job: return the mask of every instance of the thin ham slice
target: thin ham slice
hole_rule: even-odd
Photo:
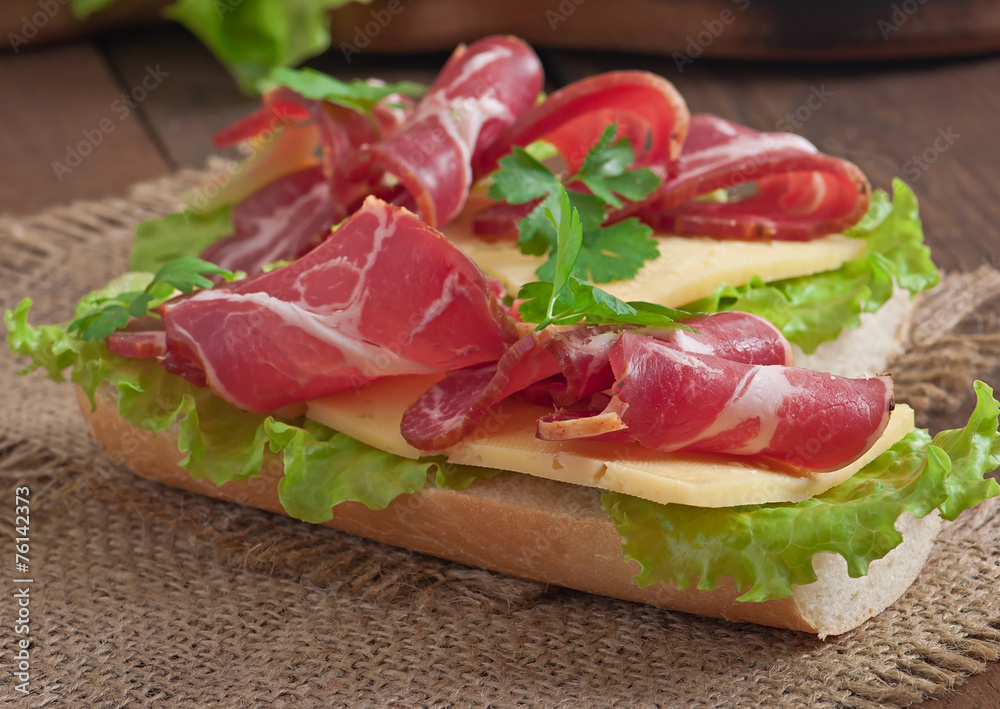
[[[531,383],[552,375],[560,370],[554,357],[541,346],[534,335],[528,335],[519,340],[507,350],[497,363],[488,363],[454,371],[429,389],[405,412],[401,422],[401,433],[410,444],[422,450],[441,450],[451,446],[466,438],[486,417],[488,412],[500,402]],[[501,410],[496,416],[502,421],[504,414]]]
[[[254,112],[214,134],[212,138],[216,146],[222,148],[232,146],[294,122],[299,123],[307,121],[311,118],[308,108],[296,93],[291,95],[285,90],[278,88],[264,93],[262,97],[262,106]]]
[[[392,134],[412,113],[412,100],[393,94],[374,107],[372,120],[355,110],[327,101],[308,99],[286,87],[279,87],[264,94],[262,109],[213,136],[220,147],[259,137],[269,130],[277,130],[294,123],[298,130],[307,131],[312,144],[321,148],[321,160],[319,164],[274,177],[269,183],[235,204],[232,211],[234,233],[217,241],[204,250],[200,257],[231,270],[241,270],[255,276],[267,262],[295,259],[317,245],[328,235],[331,227],[357,209],[368,194],[377,192],[377,185],[345,179],[346,159],[363,147]]]
[[[523,391],[529,400],[547,405],[570,406],[612,385],[615,379],[610,360],[611,348],[621,335],[621,329],[604,326],[553,328],[527,334],[507,350],[497,363],[452,372],[422,395],[403,415],[400,432],[410,444],[421,450],[442,450],[458,443],[472,432],[492,408],[514,393]],[[693,318],[686,323],[698,332],[669,329],[656,331],[654,336],[677,347],[729,357],[746,363],[786,364],[791,362],[791,346],[772,324],[756,315],[737,312],[727,312]]]
[[[698,354],[626,331],[612,349],[611,358],[617,380],[613,392],[623,410],[620,417],[634,441],[646,447],[663,451],[689,450],[740,455],[762,455],[813,471],[837,469],[857,459],[877,440],[886,427],[894,402],[891,378],[849,379],[807,369],[774,365],[750,365],[707,354]]]
[[[438,227],[447,224],[461,211],[473,182],[472,162],[477,155],[534,103],[542,86],[542,67],[537,57],[528,45],[513,37],[502,36],[488,38],[456,50],[417,107],[414,115],[389,138],[370,145],[351,158],[349,180],[371,183],[387,172],[395,176],[413,196],[420,215],[427,224]]]
[[[700,114],[692,116],[687,140],[677,165],[677,171],[643,204],[630,206],[615,217],[637,216],[656,230],[678,235],[751,240],[808,240],[844,230],[856,224],[866,213],[870,204],[870,185],[859,168],[847,161],[819,153],[809,141],[792,133],[762,133],[715,116]],[[732,202],[695,201],[697,196],[750,183],[754,184],[754,194]]]
[[[104,340],[109,353],[119,356],[136,359],[152,359],[161,357],[166,354],[166,340],[165,331],[118,331],[111,334]]]
[[[544,101],[525,113],[487,148],[479,154],[474,164],[477,178],[496,170],[499,160],[517,146],[525,146],[542,138],[554,145],[573,171],[581,165],[587,153],[608,125],[615,122],[619,128],[619,136],[628,137],[637,154],[636,166],[650,166],[666,177],[680,154],[688,131],[689,112],[683,99],[669,81],[651,73],[635,71],[615,71],[583,79],[554,92]]]
[[[292,260],[309,251],[325,239],[340,216],[340,212],[329,196],[329,186],[322,166],[315,165],[279,178],[235,206],[231,211],[234,234],[214,242],[202,252],[201,258],[233,271],[241,270],[251,275],[259,274],[263,266],[281,260]]]
[[[498,360],[514,338],[514,325],[493,296],[480,269],[438,233],[411,214],[371,197],[331,238],[292,264],[223,289],[207,290],[166,303],[160,308],[166,329],[168,352],[193,363],[204,371],[207,383],[218,396],[247,411],[268,412],[287,404],[361,385],[382,376],[446,371]]]

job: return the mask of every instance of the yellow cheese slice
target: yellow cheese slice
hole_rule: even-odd
[[[719,284],[743,285],[756,275],[770,281],[812,274],[837,268],[847,261],[864,256],[866,245],[863,240],[849,238],[839,234],[808,242],[745,242],[658,235],[660,256],[644,266],[635,279],[600,286],[622,300],[640,300],[672,307],[679,307],[711,295]],[[472,200],[462,215],[442,231],[445,235],[479,265],[486,274],[501,281],[508,293],[514,293],[526,283],[538,280],[534,272],[543,262],[544,258],[522,255],[514,242],[509,240],[488,242],[473,234],[471,228],[472,215],[485,204],[481,198]]]
[[[542,441],[535,437],[536,419],[549,410],[509,398],[493,408],[476,431],[457,445],[443,452],[452,463],[495,468],[623,493],[659,502],[711,507],[804,500],[817,495],[842,482],[913,429],[913,410],[898,404],[883,435],[861,459],[837,471],[797,475],[782,471],[756,468],[734,456],[688,453],[663,453],[628,444],[588,441]],[[378,448],[410,459],[427,454],[408,445],[398,430],[404,410],[438,379],[440,375],[388,377],[361,388],[308,401],[308,417]]]

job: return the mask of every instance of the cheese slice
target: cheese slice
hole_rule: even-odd
[[[659,502],[711,507],[807,500],[844,481],[913,429],[913,410],[898,404],[882,437],[859,460],[837,471],[799,475],[775,466],[772,470],[756,467],[740,457],[694,453],[662,453],[631,444],[590,441],[542,441],[535,437],[536,420],[549,410],[514,399],[506,399],[493,408],[478,428],[463,441],[442,453],[453,463],[502,469],[627,494]],[[405,410],[441,375],[386,377],[361,388],[309,400],[307,416],[370,445],[404,457],[417,458],[428,454],[410,446],[400,434],[400,421]]]
[[[756,275],[768,281],[808,275],[840,267],[846,261],[862,257],[866,248],[866,241],[837,234],[807,242],[764,242],[722,241],[706,238],[680,237],[658,234],[659,258],[646,263],[634,279],[599,286],[624,301],[639,300],[656,303],[669,307],[679,307],[711,295],[721,283],[739,287]],[[523,255],[512,240],[489,242],[473,234],[471,224],[474,213],[487,203],[473,198],[463,213],[442,231],[448,238],[478,264],[486,274],[499,280],[508,293],[514,294],[526,283],[538,280],[534,272],[545,260],[540,257]]]

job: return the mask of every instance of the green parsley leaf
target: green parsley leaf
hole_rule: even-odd
[[[585,157],[584,162],[575,177],[586,185],[593,193],[605,203],[615,208],[623,206],[618,196],[635,201],[643,198],[662,183],[655,174],[648,169],[629,170],[636,156],[628,140],[624,139],[612,144],[618,128],[612,124],[606,128],[597,142]]]
[[[154,276],[151,286],[157,282],[167,283],[183,293],[190,293],[196,288],[211,288],[213,284],[205,275],[212,275],[233,276],[232,272],[209,262],[194,257],[182,257],[164,264]]]
[[[487,194],[491,199],[504,200],[511,204],[521,204],[550,195],[560,186],[560,182],[550,169],[522,148],[515,147],[511,155],[501,158],[499,162],[500,170],[493,175],[493,181]]]
[[[266,80],[266,88],[277,86],[285,86],[310,99],[326,101],[367,114],[380,101],[393,94],[398,94],[415,97],[421,96],[428,90],[426,86],[417,82],[407,81],[389,84],[373,83],[360,79],[356,79],[346,82],[310,68],[292,69],[285,67],[275,67]]]
[[[581,322],[592,324],[630,324],[660,327],[686,327],[675,321],[687,316],[685,312],[650,303],[640,302],[625,302],[575,275],[583,250],[584,231],[578,210],[572,205],[570,193],[560,185],[557,195],[550,196],[540,205],[551,228],[556,234],[556,249],[550,260],[552,264],[552,280],[528,283],[519,290],[518,299],[523,301],[517,310],[525,321],[538,323],[538,331],[551,324],[575,324]]]
[[[130,274],[81,300],[77,307],[76,318],[67,325],[66,331],[85,341],[103,340],[114,331],[126,327],[131,319],[145,316],[172,296],[175,290],[188,294],[196,288],[210,288],[214,285],[205,275],[219,275],[231,279],[234,273],[206,261],[191,257],[184,257],[167,262],[151,278],[146,274]],[[130,285],[148,279],[144,290],[124,290]]]
[[[580,258],[576,262],[575,276],[598,283],[634,278],[645,262],[659,256],[658,245],[651,228],[632,218],[604,228],[608,207],[621,208],[623,199],[641,200],[660,185],[660,179],[648,169],[629,169],[636,156],[627,138],[613,143],[618,127],[613,124],[608,126],[586,156],[579,170],[561,180],[545,165],[524,149],[514,148],[513,153],[501,159],[488,194],[492,198],[514,204],[524,204],[538,200],[539,204],[518,222],[519,244],[522,253],[541,256],[549,252],[550,258],[535,271],[541,280],[553,280],[556,267],[554,259],[558,236],[553,224],[546,217],[546,209],[551,209],[556,195],[567,185],[570,202],[579,215],[583,230]],[[586,187],[591,194],[573,188],[574,184]]]

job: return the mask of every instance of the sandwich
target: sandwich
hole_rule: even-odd
[[[976,382],[977,406],[967,426],[935,435],[914,428],[912,410],[893,398],[891,380],[876,370],[855,378],[794,366],[794,347],[816,349],[905,291],[921,291],[937,279],[920,236],[915,200],[903,184],[873,196],[861,171],[793,137],[755,132],[709,116],[693,117],[669,82],[648,74],[624,71],[585,80],[540,99],[541,69],[530,48],[512,37],[496,37],[458,49],[429,90],[370,82],[345,83],[310,72],[276,71],[262,109],[221,134],[219,142],[249,141],[252,157],[223,183],[188,195],[189,209],[139,229],[132,271],[81,300],[69,324],[31,326],[29,298],[5,315],[10,348],[57,379],[71,367],[85,418],[113,461],[161,482],[507,574],[688,612],[830,635],[855,627],[899,598],[920,571],[940,522],[1000,492],[985,475],[1000,464],[999,407],[988,386]],[[688,264],[665,281],[672,249],[689,250]]]

